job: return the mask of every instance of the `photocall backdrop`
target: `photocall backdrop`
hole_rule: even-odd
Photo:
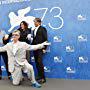
[[[47,49],[47,52],[44,56],[43,60],[45,73],[46,77],[51,78],[56,78],[75,79],[90,79],[90,0],[0,0],[0,30],[2,30],[4,31],[8,34],[18,28],[21,21],[27,21],[30,27],[34,28],[34,26],[33,21],[35,17],[40,17],[42,20],[42,24],[45,28],[46,27],[48,34],[48,41],[51,42],[51,47],[50,45]],[[1,67],[3,71],[3,76],[6,75],[5,72],[5,67],[2,59],[1,58],[2,64],[2,66]],[[31,56],[30,61],[33,65],[36,71],[33,54]]]

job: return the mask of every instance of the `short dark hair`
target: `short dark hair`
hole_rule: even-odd
[[[36,21],[40,23],[41,23],[41,19],[39,18],[35,18]]]

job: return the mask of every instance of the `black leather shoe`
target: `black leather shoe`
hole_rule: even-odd
[[[38,80],[39,83],[42,84],[46,83],[46,79],[42,79]]]

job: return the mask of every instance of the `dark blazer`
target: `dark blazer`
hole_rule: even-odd
[[[34,31],[33,34],[33,40],[32,45],[40,44],[44,42],[45,41],[47,41],[47,31],[45,27],[41,26],[40,26],[37,31],[36,34],[36,36],[34,36]]]
[[[18,29],[20,32],[20,36],[19,41],[28,43],[29,45],[30,43],[30,42],[27,37],[28,34],[31,34],[31,29],[29,28],[24,31],[22,29]]]

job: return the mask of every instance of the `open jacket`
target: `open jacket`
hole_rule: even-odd
[[[18,44],[17,49],[15,53],[13,53],[13,43],[11,42],[6,44],[5,46],[1,47],[0,48],[0,52],[2,52],[7,51],[8,57],[8,62],[9,72],[12,72],[10,73],[14,72],[15,66],[17,65],[22,66],[26,63],[24,62],[27,62],[26,57],[26,50],[35,50],[43,48],[44,45],[42,44],[34,45],[30,45],[24,42],[20,42],[19,40]]]

